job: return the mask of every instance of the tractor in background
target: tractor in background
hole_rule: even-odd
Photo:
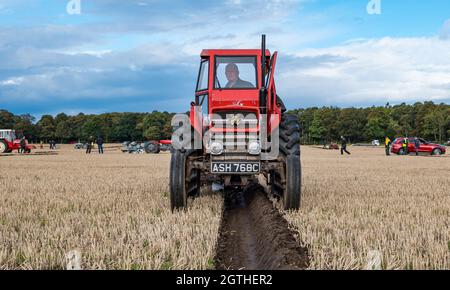
[[[20,137],[17,137],[15,130],[7,129],[0,129],[0,153],[10,153],[14,150],[19,150],[20,148]],[[25,140],[26,144],[25,154],[26,153],[31,153],[31,149],[35,147],[28,144],[28,140]]]

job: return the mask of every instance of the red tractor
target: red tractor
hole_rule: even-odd
[[[280,198],[285,210],[296,210],[300,208],[301,192],[300,129],[297,116],[285,113],[286,109],[276,92],[274,77],[277,59],[277,51],[272,55],[265,47],[265,35],[262,35],[262,49],[210,49],[201,51],[201,60],[194,103],[192,102],[189,116],[183,115],[188,122],[181,117],[172,121],[175,131],[172,138],[174,149],[171,157],[170,176],[171,210],[186,208],[188,198],[199,195],[201,186],[207,183],[219,183],[220,187],[238,189],[246,186],[250,183],[262,181],[268,185],[272,194]],[[257,179],[262,174],[266,179]]]
[[[14,130],[4,129],[0,129],[0,153],[9,153],[13,151],[14,150],[18,150],[21,148],[20,143],[21,139],[17,137],[16,138],[16,133]],[[24,153],[31,153],[31,149],[34,147],[29,145],[27,140],[25,138],[26,145],[25,149],[26,148]]]

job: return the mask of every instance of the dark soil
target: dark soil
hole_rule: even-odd
[[[219,236],[215,259],[216,269],[225,269],[236,270],[240,269],[251,270],[263,270],[304,269],[308,267],[309,261],[307,249],[300,246],[293,233],[289,228],[287,222],[267,197],[262,188],[258,186],[251,186],[243,191],[227,192],[225,196],[225,207],[222,218],[222,223],[219,230]]]

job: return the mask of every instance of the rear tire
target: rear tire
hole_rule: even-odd
[[[0,153],[8,153],[8,146],[6,142],[2,140],[0,140]]]
[[[283,114],[279,129],[280,145],[279,143],[280,155],[284,161],[284,165],[281,172],[276,172],[274,175],[275,188],[281,191],[281,195],[283,202],[283,208],[286,210],[299,210],[301,203],[301,173],[300,150],[300,125],[297,116],[288,114]],[[284,183],[282,176],[284,176]]]
[[[149,144],[145,147],[145,152],[148,153],[159,154],[160,152],[160,145],[158,144],[151,143]]]

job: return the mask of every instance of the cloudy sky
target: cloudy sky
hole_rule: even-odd
[[[81,14],[69,14],[67,8],[68,0],[0,0],[0,109],[7,109],[17,114],[30,113],[36,115],[60,113],[144,112],[155,110],[186,111],[193,95],[198,68],[200,51],[204,48],[259,48],[261,33],[267,34],[269,50],[279,50],[279,64],[276,78],[278,91],[289,108],[329,105],[342,106],[366,106],[430,100],[450,103],[450,0],[381,0],[381,14],[369,14],[367,8],[368,0],[151,0],[81,0]]]

